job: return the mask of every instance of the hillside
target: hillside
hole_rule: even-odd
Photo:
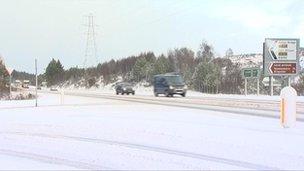
[[[253,67],[262,66],[263,64],[263,54],[256,54],[252,53],[254,54],[246,54],[234,55],[230,57],[226,57],[229,59],[234,63],[240,63],[243,69],[244,68],[249,67]]]

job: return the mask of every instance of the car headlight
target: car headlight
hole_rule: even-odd
[[[186,85],[185,84],[184,89],[188,89],[188,86]]]
[[[169,86],[169,89],[174,89],[174,87],[173,86]]]

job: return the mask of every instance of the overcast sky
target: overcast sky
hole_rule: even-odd
[[[286,37],[301,38],[303,47],[304,35],[304,0],[298,0],[228,0],[108,0],[0,0],[0,39],[0,53],[9,67],[28,72],[33,72],[34,57],[39,59],[39,69],[41,73],[52,58],[60,59],[66,68],[83,65],[86,40],[85,16],[91,13],[95,16],[95,21],[98,26],[96,32],[98,60],[103,62],[112,58],[117,59],[133,55],[146,51],[152,51],[157,54],[166,53],[170,49],[181,47],[188,47],[196,51],[201,41],[206,40],[213,45],[217,53],[223,55],[228,48],[232,48],[235,53],[262,53],[262,43],[266,37]]]

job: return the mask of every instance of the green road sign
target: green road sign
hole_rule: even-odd
[[[250,69],[245,69],[243,72],[244,77],[247,78],[252,77],[252,70]]]
[[[253,72],[252,75],[253,73],[252,77],[259,77],[259,69],[253,69],[252,72]]]
[[[260,75],[260,69],[258,68],[244,68],[242,71],[242,77],[245,78],[258,78]]]

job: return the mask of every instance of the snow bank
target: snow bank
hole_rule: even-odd
[[[41,103],[46,101],[55,105],[44,106],[37,108],[15,108],[0,110],[0,148],[31,154],[48,156],[49,160],[58,158],[73,161],[75,167],[79,169],[83,168],[96,170],[100,169],[129,170],[139,169],[144,170],[236,170],[276,170],[281,169],[290,170],[295,169],[300,170],[304,169],[304,149],[300,147],[304,142],[304,125],[300,121],[294,129],[281,129],[278,119],[235,115],[225,113],[191,109],[142,104],[92,98],[66,97],[71,105],[58,106],[58,95],[42,95]],[[0,162],[19,161],[18,159],[1,158],[4,154],[0,153]],[[25,160],[19,162],[28,165],[35,169],[36,164]],[[0,169],[9,169],[10,167],[1,164]],[[20,101],[20,105],[26,105],[28,101]],[[63,169],[72,162],[65,162]],[[15,102],[5,104],[15,106]]]

